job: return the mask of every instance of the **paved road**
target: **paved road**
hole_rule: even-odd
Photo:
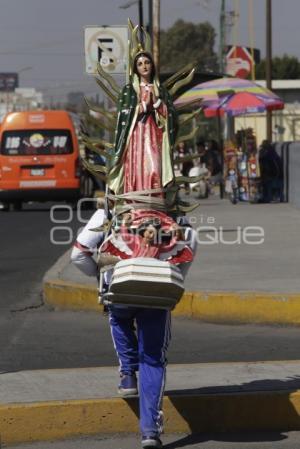
[[[113,366],[117,363],[112,346],[110,333],[107,318],[93,313],[71,312],[51,312],[44,307],[40,309],[17,313],[0,315],[0,372],[27,369],[60,368],[69,368],[95,366]],[[300,349],[299,344],[300,328],[241,325],[216,325],[179,318],[173,320],[173,337],[169,353],[169,363],[181,363],[270,360],[300,359]]]
[[[112,347],[107,318],[99,314],[76,312],[53,312],[42,305],[41,292],[43,274],[68,247],[52,245],[49,238],[51,223],[49,216],[49,208],[42,208],[11,213],[0,213],[1,232],[0,237],[0,310],[0,371],[9,371],[25,369],[66,368],[92,366],[115,365],[116,361]],[[185,319],[173,319],[173,338],[169,355],[169,363],[179,363],[300,359],[300,328],[241,325],[237,326],[207,324]],[[69,224],[74,231],[79,227],[78,223],[75,219]]]
[[[41,291],[41,280],[45,272],[67,248],[65,245],[53,245],[50,240],[50,232],[54,225],[50,219],[50,203],[44,203],[47,205],[31,206],[25,206],[27,210],[19,212],[6,212],[0,211],[0,221],[1,225],[0,240],[0,276],[1,288],[0,309],[8,311],[18,310],[28,307],[36,306],[41,303],[40,293]],[[67,211],[57,211],[54,215],[54,219],[67,220]],[[75,216],[73,220],[68,224],[73,232],[79,226]],[[56,233],[57,239],[67,239],[66,233]]]
[[[211,435],[205,434],[189,436],[187,435],[163,435],[164,445],[164,449],[190,448],[193,449],[294,449],[299,448],[300,442],[300,432],[288,432],[254,433],[227,434]],[[136,449],[140,448],[139,437],[135,435],[103,435],[87,438],[83,438],[74,440],[23,444],[16,446],[10,446],[10,448],[26,449],[30,448],[35,449],[80,449],[83,447],[90,449]]]

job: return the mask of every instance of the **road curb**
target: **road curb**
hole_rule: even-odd
[[[165,432],[172,433],[250,431],[261,430],[269,431],[300,430],[300,391],[290,391],[284,391],[222,393],[218,394],[174,394],[164,397]],[[138,432],[138,399],[126,399],[112,398],[111,399],[55,401],[49,402],[14,404],[0,404],[0,418],[1,440],[3,444],[12,444],[29,442],[61,439],[84,435],[107,433]]]
[[[300,325],[300,294],[282,293],[248,292],[185,292],[182,298],[173,312],[173,316],[182,316],[199,319],[210,322],[231,323],[258,323],[275,324]],[[97,286],[79,284],[59,279],[53,279],[45,278],[43,285],[44,300],[48,304],[56,308],[64,310],[80,310],[101,312],[103,307],[98,304]]]

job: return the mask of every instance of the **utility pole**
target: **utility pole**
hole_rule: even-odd
[[[138,2],[139,16],[139,26],[142,27],[143,27],[143,0],[139,0]]]
[[[226,21],[225,0],[221,0],[220,23],[220,29],[219,52],[219,71],[223,74],[225,70],[225,63],[224,59],[226,38]],[[222,167],[222,172],[224,172],[224,153],[223,130],[223,126],[222,119],[218,113],[217,124],[217,131],[218,141],[221,149]],[[223,199],[224,195],[223,182],[220,182],[220,198]]]
[[[153,57],[156,70],[157,74],[159,75],[160,51],[160,0],[153,0]]]
[[[271,90],[272,88],[272,0],[266,0],[266,87]],[[267,111],[266,116],[266,136],[267,140],[272,141],[272,111]]]
[[[225,69],[225,63],[224,59],[226,39],[226,19],[225,4],[225,0],[222,0],[221,4],[220,21],[220,31],[219,52],[219,63],[220,73],[224,73]]]
[[[148,0],[148,17],[149,15],[148,24],[148,32],[151,38],[151,42],[152,42],[153,36],[153,0]]]

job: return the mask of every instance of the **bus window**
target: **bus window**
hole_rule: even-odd
[[[73,151],[73,146],[70,130],[44,130],[38,129],[36,130],[21,130],[5,131],[2,136],[1,147],[1,154],[9,156],[32,155],[71,154]]]

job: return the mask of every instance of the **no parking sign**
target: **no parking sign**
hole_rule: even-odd
[[[85,27],[85,50],[86,72],[89,74],[97,74],[97,65],[99,62],[105,71],[112,74],[124,74],[126,71],[126,66],[128,39],[128,30],[126,26],[121,26],[99,27]]]

